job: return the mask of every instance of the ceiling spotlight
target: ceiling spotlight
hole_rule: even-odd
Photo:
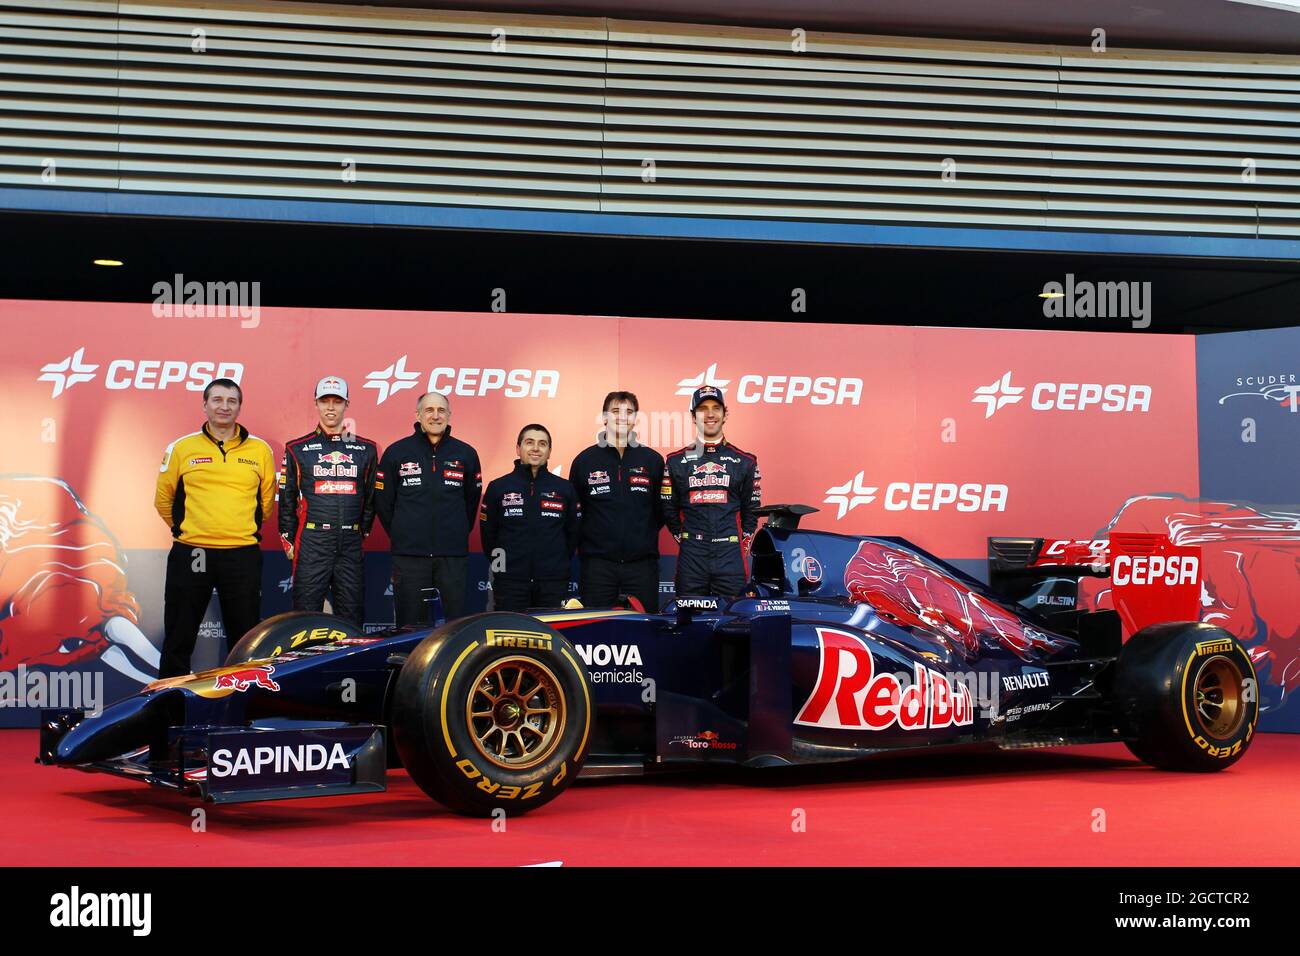
[[[93,260],[93,264],[100,266],[106,266],[115,267],[124,265],[123,261],[115,259],[100,258]]]

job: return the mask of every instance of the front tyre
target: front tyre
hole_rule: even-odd
[[[279,656],[284,653],[335,643],[344,639],[364,636],[360,630],[348,620],[324,612],[288,611],[266,619],[250,630],[232,647],[225,662],[227,666]]]
[[[398,752],[411,777],[429,796],[459,813],[488,817],[497,807],[516,814],[538,808],[558,796],[576,777],[586,755],[592,715],[586,672],[568,641],[558,632],[528,615],[490,612],[456,620],[435,630],[416,647],[402,667],[395,687],[392,726]]]
[[[1118,661],[1115,688],[1116,705],[1132,737],[1127,743],[1134,755],[1148,764],[1166,770],[1208,772],[1221,770],[1236,762],[1245,753],[1253,737],[1259,712],[1257,679],[1251,661],[1241,644],[1227,631],[1204,623],[1170,623],[1151,626],[1135,634],[1124,646]]]

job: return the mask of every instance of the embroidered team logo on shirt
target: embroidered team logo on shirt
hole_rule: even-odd
[[[350,495],[356,493],[356,484],[354,481],[342,480],[317,480],[314,485],[315,493],[320,494],[345,494]]]
[[[524,500],[522,493],[512,492],[505,492],[502,497],[502,512],[504,517],[522,517]]]
[[[725,504],[728,499],[728,494],[726,491],[717,489],[698,489],[689,491],[689,500],[691,504]]]

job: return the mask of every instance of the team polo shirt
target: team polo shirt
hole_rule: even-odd
[[[160,516],[171,526],[173,537],[185,544],[201,547],[237,547],[258,544],[263,517],[269,513],[275,496],[276,473],[272,448],[263,440],[251,435],[245,427],[237,424],[237,434],[225,443],[214,439],[205,423],[201,431],[176,439],[165,451],[156,488],[155,507]]]

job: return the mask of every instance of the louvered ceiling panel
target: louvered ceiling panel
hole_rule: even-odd
[[[695,216],[1277,237],[1300,237],[1300,57],[1124,51],[812,33],[798,39],[783,31],[577,18],[258,2],[117,3],[112,0],[0,0],[0,184],[155,192]]]

